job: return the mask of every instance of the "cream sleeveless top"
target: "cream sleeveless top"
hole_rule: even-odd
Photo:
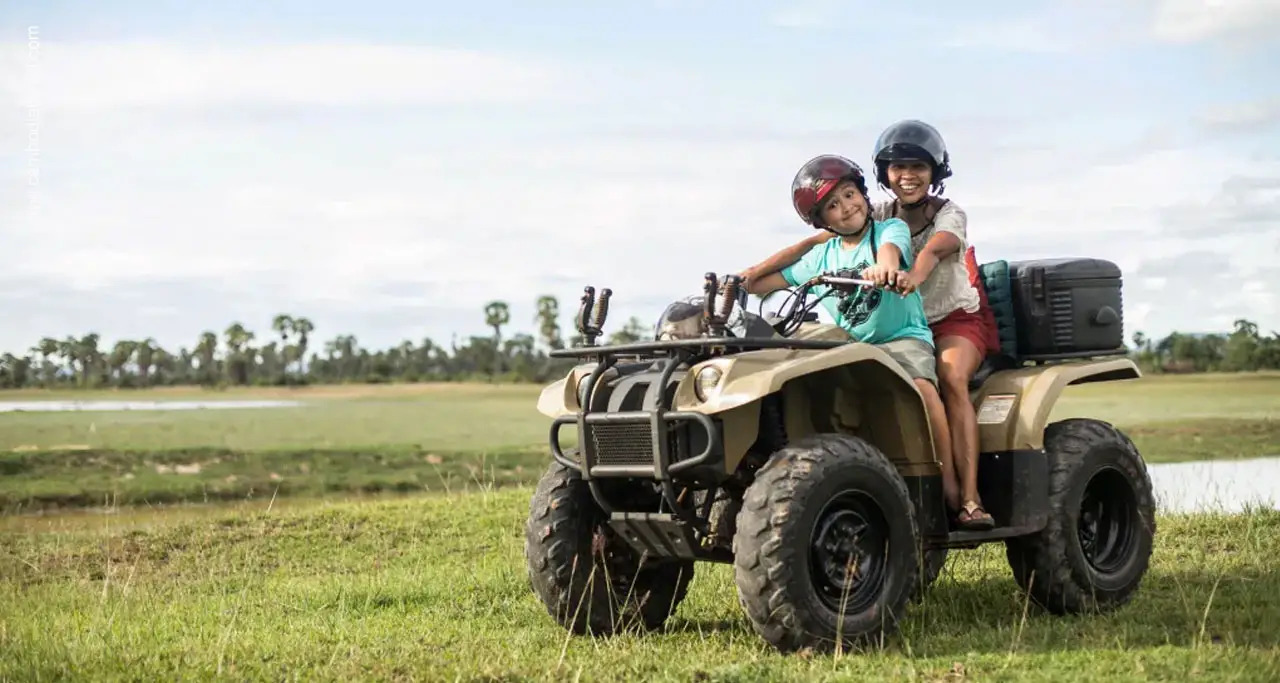
[[[930,239],[939,231],[953,233],[960,241],[961,245],[958,251],[940,260],[920,288],[927,322],[931,325],[959,308],[969,312],[976,312],[980,305],[979,292],[969,283],[969,275],[965,261],[965,251],[969,247],[966,233],[967,215],[955,202],[949,200],[936,212],[931,223],[918,233],[914,232],[917,227],[905,218],[905,213],[894,200],[877,203],[874,207],[873,218],[878,221],[895,216],[906,221],[913,231],[911,239],[914,260],[921,252]],[[929,214],[926,210],[926,221]]]

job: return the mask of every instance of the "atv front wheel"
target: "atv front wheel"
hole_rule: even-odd
[[[838,642],[847,648],[894,632],[918,583],[918,534],[914,509],[904,481],[886,457],[872,445],[854,436],[827,434],[803,438],[777,451],[756,475],[746,492],[734,539],[735,575],[740,601],[756,632],[782,652],[807,648],[828,652]]]
[[[1006,540],[1007,557],[1018,585],[1038,604],[1054,613],[1063,614],[1110,610],[1127,603],[1138,588],[1152,553],[1155,525],[1152,488],[1146,466],[1133,444],[1123,433],[1103,421],[1074,418],[1049,425],[1044,436],[1049,470],[1049,516],[1047,526],[1037,535]]]
[[[642,558],[608,527],[606,515],[595,502],[585,481],[574,471],[554,461],[539,482],[530,503],[530,512],[525,528],[525,550],[531,587],[558,623],[576,634],[609,635],[637,626],[650,631],[661,627],[685,596],[694,572],[693,562]],[[650,499],[656,504],[658,494],[647,490],[619,491],[617,500],[643,503]]]

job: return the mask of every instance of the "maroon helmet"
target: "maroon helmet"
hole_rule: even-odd
[[[809,224],[814,224],[817,210],[821,203],[834,187],[844,180],[849,180],[855,183],[865,198],[868,194],[866,181],[861,168],[854,162],[844,157],[836,155],[821,155],[806,162],[797,173],[792,184],[793,206],[802,219]]]

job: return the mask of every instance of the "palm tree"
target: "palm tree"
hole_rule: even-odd
[[[240,322],[234,322],[223,331],[228,349],[228,375],[232,382],[238,384],[248,384],[248,366],[245,356],[246,347],[255,337],[254,333],[247,330]]]
[[[304,361],[308,346],[309,333],[314,330],[314,326],[308,318],[304,317],[299,317],[292,320],[293,331],[297,334],[297,350],[298,370],[300,374],[304,372]]]
[[[510,319],[509,307],[506,302],[498,301],[491,301],[484,308],[486,324],[494,329],[494,336],[495,344],[500,343],[501,337],[501,326],[507,324]]]
[[[153,364],[153,355],[156,350],[155,341],[152,337],[148,337],[136,343],[136,360],[139,371],[139,381],[141,386],[145,387],[150,385],[151,368]]]
[[[501,326],[507,324],[510,319],[509,306],[503,301],[490,301],[485,308],[485,314],[486,324],[494,329],[493,349],[494,353],[494,374],[500,374],[502,370],[501,345]]]
[[[537,300],[537,312],[534,319],[539,325],[539,333],[542,341],[548,348],[553,350],[563,348],[563,343],[560,337],[560,331],[558,323],[559,311],[557,298],[549,295],[542,295]]]
[[[50,358],[58,353],[59,347],[58,341],[51,337],[45,337],[40,340],[38,344],[30,349],[34,353],[41,355],[41,360],[40,375],[42,383],[47,387],[51,385],[56,373],[50,362]]]
[[[136,342],[124,339],[116,341],[108,358],[109,372],[117,384],[122,384],[127,373],[125,367],[133,356],[136,350]]]
[[[204,331],[200,336],[198,342],[195,346],[193,351],[199,363],[201,382],[205,384],[213,384],[217,375],[215,358],[218,342],[218,336],[213,331]]]
[[[82,365],[82,386],[96,385],[100,379],[99,369],[102,364],[102,355],[98,348],[100,338],[99,334],[91,332],[83,336],[78,342],[79,351]]]
[[[58,343],[58,353],[63,359],[63,367],[69,372],[74,383],[77,372],[77,362],[80,358],[79,347],[79,341],[74,337],[69,335]]]

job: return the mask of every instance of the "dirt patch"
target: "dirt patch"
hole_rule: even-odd
[[[179,464],[173,465],[157,464],[153,467],[158,474],[169,474],[192,475],[199,474],[203,469],[201,463],[192,463],[188,464]]]

